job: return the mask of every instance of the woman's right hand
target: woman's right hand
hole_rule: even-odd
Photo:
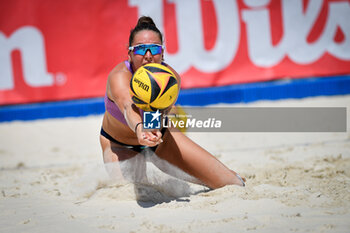
[[[144,129],[140,126],[139,125],[136,129],[136,133],[138,140],[139,144],[152,147],[156,146],[163,142],[162,137],[162,133],[157,129],[148,130]]]

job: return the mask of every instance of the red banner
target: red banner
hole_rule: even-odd
[[[182,88],[206,87],[271,80],[286,77],[292,78],[344,74],[350,74],[350,0],[244,0],[239,1],[229,0],[122,0],[118,1],[108,0],[51,1],[47,0],[12,0],[0,2],[0,105],[73,99],[103,96],[109,71],[117,64],[127,58],[128,35],[140,15],[150,15],[164,34],[166,48],[165,61],[174,67],[182,76]]]

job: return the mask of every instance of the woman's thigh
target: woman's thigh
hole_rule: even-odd
[[[103,159],[105,163],[108,163],[122,161],[129,159],[137,155],[138,153],[130,149],[129,149],[117,144],[110,141],[101,135],[100,136],[100,142],[103,154]]]
[[[236,178],[234,173],[207,151],[201,147],[177,129],[166,130],[163,141],[156,150],[156,154],[161,158],[166,160],[191,175],[199,179],[211,188],[217,188],[229,184],[233,184],[233,182]]]
[[[137,152],[114,143],[103,137],[100,138],[101,142],[101,146],[103,151],[103,158],[106,169],[110,177],[116,180],[125,180],[131,182],[143,182],[147,179],[146,174],[146,159],[144,154]]]

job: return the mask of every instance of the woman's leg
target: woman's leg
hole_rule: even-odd
[[[157,147],[156,154],[161,158],[176,166],[187,173],[197,178],[209,187],[214,189],[233,184],[244,185],[235,172],[229,169],[212,155],[201,147],[195,143],[177,129],[170,129],[172,130],[167,130],[163,138],[163,142]]]
[[[100,141],[103,153],[103,158],[105,165],[105,167],[110,177],[116,180],[125,180],[131,182],[137,183],[141,183],[146,182],[146,160],[143,154],[134,151],[118,145],[109,141],[109,140],[102,136],[100,136]]]
[[[163,172],[174,177],[178,179],[196,184],[207,186],[204,183],[197,178],[188,174],[181,169],[167,161],[167,160],[161,158],[154,152],[149,150],[149,155],[151,156],[147,156],[147,161],[148,161],[152,163],[159,169]]]
[[[159,187],[166,187],[172,184],[176,184],[177,188],[181,194],[185,190],[187,190],[189,186],[183,182],[179,181],[182,180],[204,185],[196,178],[192,177],[178,168],[171,164],[165,160],[161,159],[150,149],[146,149],[142,153],[138,153],[120,146],[111,142],[103,136],[100,136],[100,140],[103,153],[103,158],[105,165],[105,167],[110,177],[115,180],[126,181],[139,184],[144,184]],[[147,166],[148,160],[161,170],[155,170]],[[173,190],[172,194],[177,192],[168,187],[169,190]],[[180,178],[179,180],[172,178],[172,177]],[[179,177],[178,174],[182,175]]]

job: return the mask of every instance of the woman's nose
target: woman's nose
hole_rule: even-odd
[[[145,56],[152,56],[152,54],[149,48],[146,52]]]
[[[147,50],[145,54],[145,58],[148,60],[152,60],[153,56],[150,50]]]

